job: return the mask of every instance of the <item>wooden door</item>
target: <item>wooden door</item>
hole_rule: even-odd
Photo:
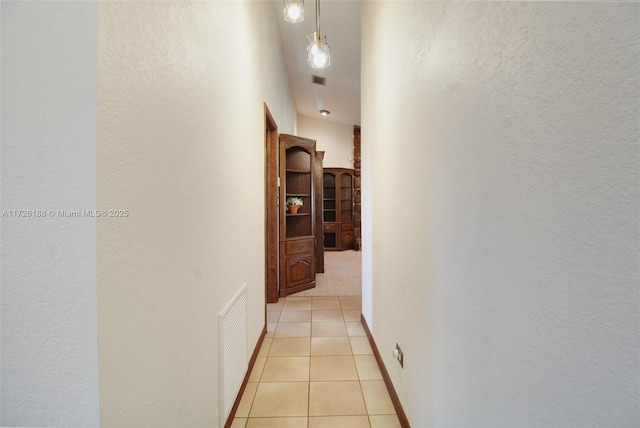
[[[279,137],[280,142],[279,157],[280,195],[279,219],[280,233],[280,270],[279,291],[280,297],[315,287],[315,227],[316,223],[315,210],[315,169],[315,140],[284,134]],[[288,210],[286,202],[295,199],[302,203],[298,211]]]

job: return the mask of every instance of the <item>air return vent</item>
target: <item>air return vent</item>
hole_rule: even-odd
[[[327,78],[314,75],[312,75],[312,83],[322,85],[322,86],[326,86],[326,79]]]
[[[220,405],[219,409],[221,426],[223,426],[239,391],[248,367],[247,314],[247,289],[245,283],[240,291],[218,317],[219,329],[219,369]]]

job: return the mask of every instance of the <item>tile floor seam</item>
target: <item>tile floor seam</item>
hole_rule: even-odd
[[[358,383],[360,388],[360,392],[362,395],[365,407],[367,414],[368,418],[370,415],[369,410],[369,406],[368,406],[365,398],[364,391],[362,387],[362,383],[359,379]]]
[[[309,333],[309,384],[307,390],[307,420],[306,422],[307,428],[310,428],[310,414],[311,398],[310,394],[311,376],[311,349],[312,345],[311,336],[311,330]],[[312,317],[312,312],[311,315]]]
[[[253,397],[251,400],[251,404],[248,409],[246,418],[248,419],[250,417],[252,409],[253,409],[254,402],[256,397],[259,384],[260,383],[257,383],[255,393],[254,391]],[[246,426],[246,423],[245,424]]]
[[[309,420],[310,415],[311,397],[311,330],[310,328],[309,335],[309,357],[308,376],[309,382],[307,390],[307,428],[309,428],[310,422],[310,418]],[[311,312],[311,319],[313,322],[313,309]]]

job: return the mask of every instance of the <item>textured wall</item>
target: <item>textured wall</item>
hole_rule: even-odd
[[[95,210],[96,206],[95,178],[96,174],[95,128],[96,118],[96,3],[2,1],[2,58],[2,159],[1,180],[2,184],[1,317],[1,363],[0,426],[95,426],[99,423],[96,279],[96,219],[89,217],[81,218],[56,216],[57,211]],[[26,211],[16,214],[15,210],[38,210],[39,214]]]
[[[218,426],[217,316],[245,282],[248,288],[249,318],[249,344],[251,351],[264,324],[264,100],[268,103],[281,132],[294,132],[295,111],[287,84],[277,30],[275,11],[271,2],[107,2],[99,4],[98,87],[98,204],[130,210],[126,219],[101,219],[98,223],[98,265],[101,423],[107,426]]]
[[[324,167],[342,168],[353,168],[353,125],[347,125],[306,116],[298,116],[298,126],[297,135],[317,140],[316,150],[325,151],[324,159],[323,163]]]
[[[366,2],[363,6],[363,205],[371,210],[371,229],[365,229],[364,312],[413,426],[636,426],[640,417],[639,403],[638,230],[638,174],[640,42],[640,5],[619,3],[415,2]],[[406,353],[404,371],[390,356],[396,340]]]

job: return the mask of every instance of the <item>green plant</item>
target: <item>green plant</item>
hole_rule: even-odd
[[[294,205],[303,206],[303,202],[302,198],[296,197],[288,197],[286,200],[286,206]]]

